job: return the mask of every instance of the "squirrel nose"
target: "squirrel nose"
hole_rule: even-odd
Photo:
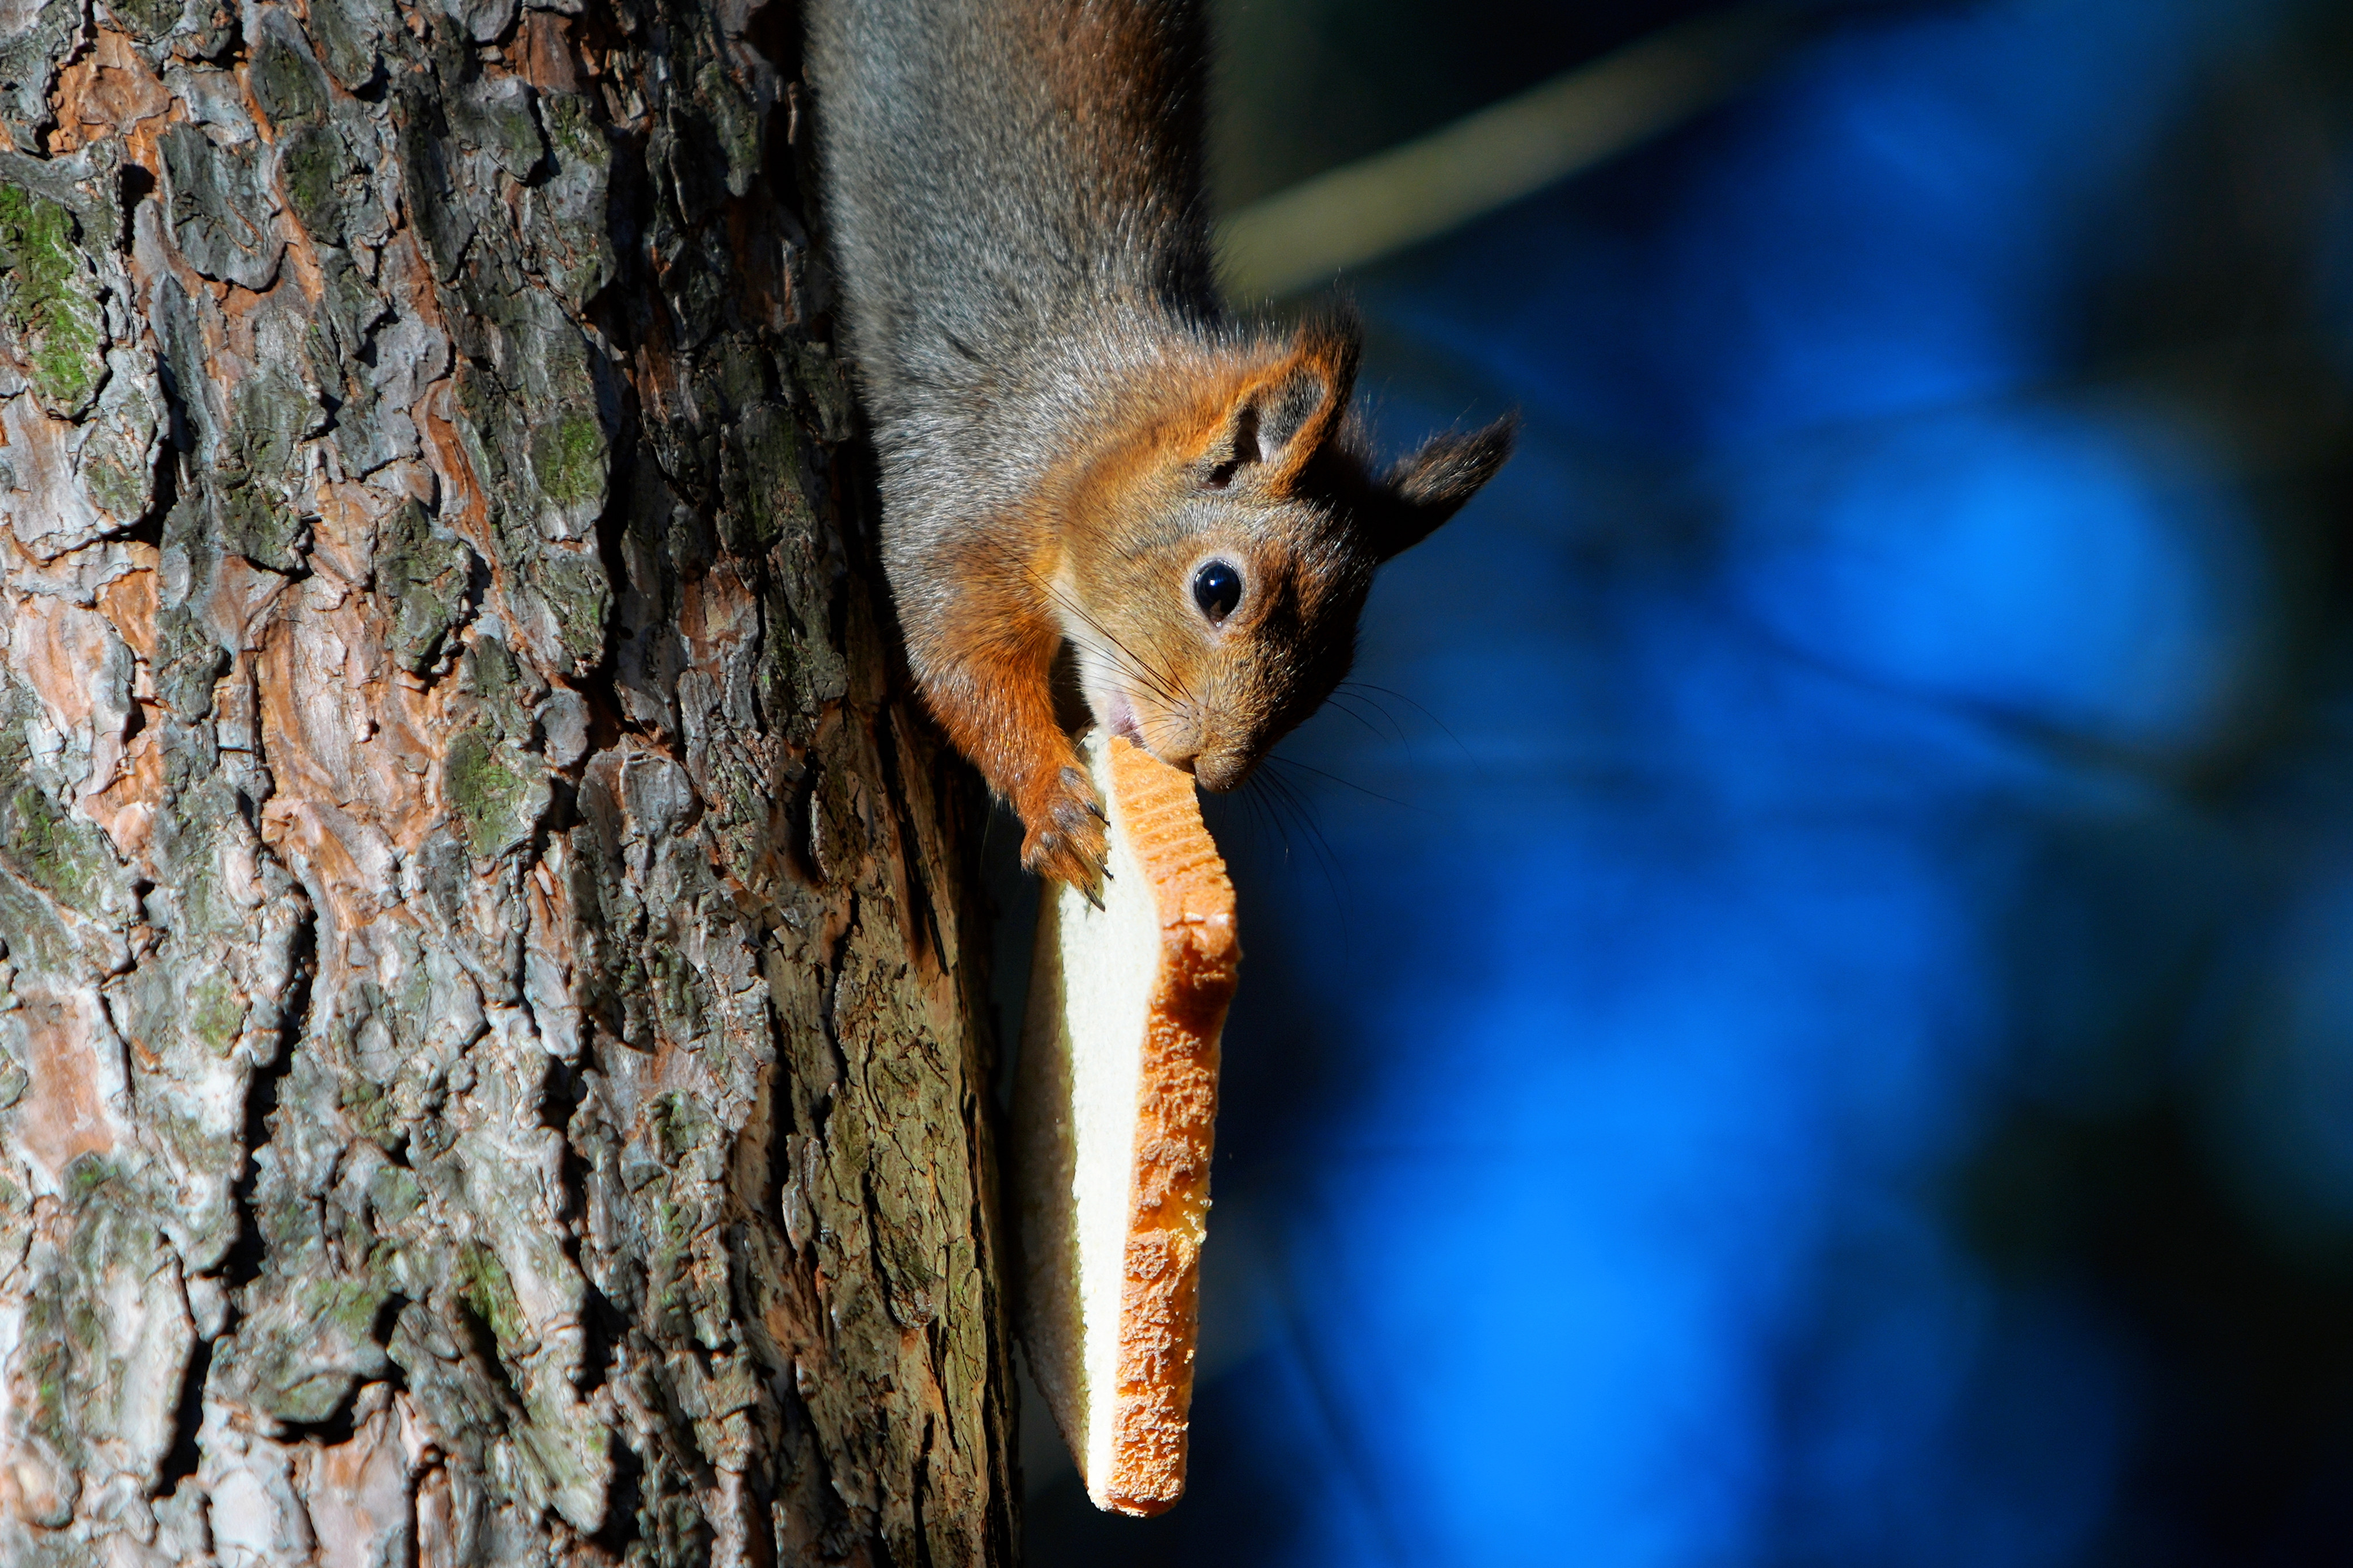
[[[1188,760],[1187,769],[1194,773],[1200,787],[1214,793],[1223,793],[1237,786],[1248,772],[1247,765],[1238,758],[1222,757],[1207,759],[1199,758]]]

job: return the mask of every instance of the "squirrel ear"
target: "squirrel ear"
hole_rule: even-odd
[[[1384,562],[1419,542],[1454,514],[1500,469],[1513,451],[1519,422],[1514,414],[1471,434],[1447,433],[1431,437],[1418,452],[1399,461],[1382,479],[1379,497],[1367,521],[1376,552]]]
[[[1352,394],[1360,352],[1358,331],[1351,319],[1314,322],[1303,328],[1292,351],[1270,368],[1244,384],[1227,408],[1221,431],[1201,459],[1202,483],[1220,489],[1245,473],[1253,483],[1272,486],[1288,481],[1339,426]]]

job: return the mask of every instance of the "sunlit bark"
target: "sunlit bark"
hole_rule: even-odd
[[[798,219],[805,116],[770,61],[795,53],[787,8],[667,0],[518,11],[515,0],[315,0],[307,9],[213,0],[0,0],[0,1561],[11,1563],[702,1562],[1010,1562],[1008,1407],[972,894],[979,802],[903,700],[854,468],[845,381],[823,343],[823,284]]]

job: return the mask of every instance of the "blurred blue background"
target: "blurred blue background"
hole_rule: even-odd
[[[1366,383],[1391,440],[1518,406],[1524,447],[1487,496],[1380,579],[1354,687],[1289,742],[1266,783],[1212,809],[1242,895],[1247,964],[1228,1036],[1189,1497],[1157,1521],[1094,1515],[1038,1407],[1025,1416],[1029,1561],[1044,1564],[1979,1565],[2338,1563],[2353,1561],[2353,6],[2271,0],[1992,0],[1844,9],[1731,98],[1637,152],[1350,279],[1373,330]],[[1259,0],[1226,6],[1219,188],[1236,205],[1418,132],[1707,6],[1446,0]]]

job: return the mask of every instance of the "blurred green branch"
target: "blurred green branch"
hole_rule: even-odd
[[[1824,8],[1773,0],[1715,13],[1670,27],[1406,144],[1324,174],[1232,214],[1219,226],[1219,262],[1230,294],[1245,301],[1290,294],[1331,279],[1334,274],[1432,238],[1641,143],[1714,103],[1778,56]]]

